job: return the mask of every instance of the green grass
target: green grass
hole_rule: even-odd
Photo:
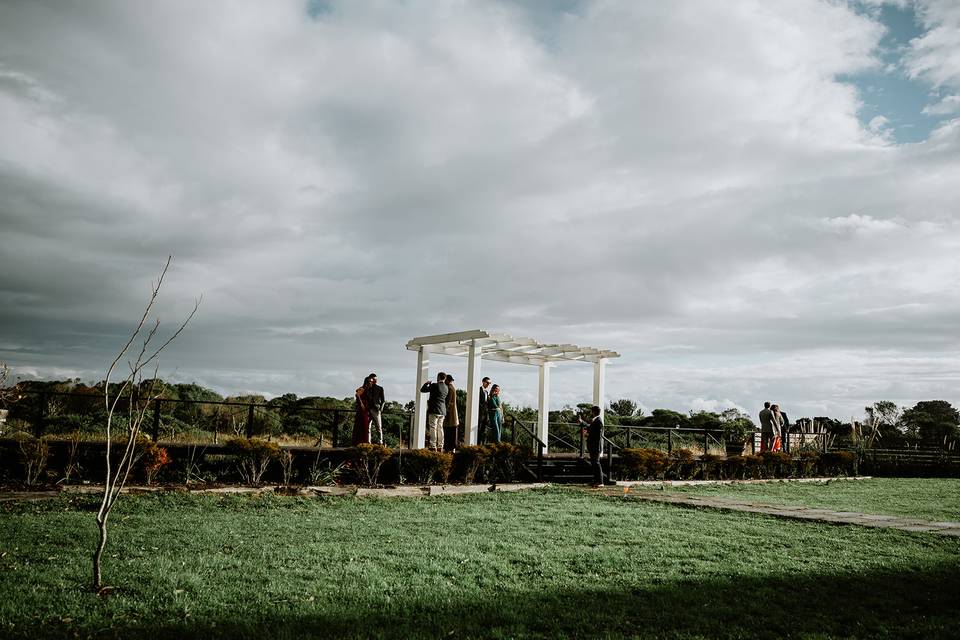
[[[946,521],[960,521],[960,479],[923,478],[919,479],[874,478],[867,480],[849,481],[845,480],[822,483],[789,483],[713,485],[670,487],[668,491],[754,501],[778,505],[807,506],[828,509]]]
[[[342,637],[424,638],[745,637],[863,638],[884,637],[952,638],[960,633],[960,540],[933,535],[783,520],[748,514],[680,508],[564,490],[424,499],[326,499],[188,496],[171,494],[124,497],[115,512],[103,577],[118,590],[106,600],[88,592],[90,555],[95,539],[91,498],[64,498],[47,502],[0,505],[0,637],[188,637],[259,638]]]

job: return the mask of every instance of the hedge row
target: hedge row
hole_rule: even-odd
[[[738,479],[786,478],[846,475],[856,475],[856,456],[851,452],[844,451],[823,453],[810,450],[793,455],[781,452],[766,452],[755,455],[721,456],[708,454],[699,456],[689,449],[679,449],[669,453],[657,449],[636,448],[622,450],[619,459],[620,463],[616,471],[622,479],[639,480]]]
[[[470,483],[477,482],[502,483],[520,480],[523,465],[530,455],[527,449],[507,443],[463,447],[453,454],[426,450],[397,450],[374,444],[366,444],[328,454],[290,451],[263,439],[234,438],[225,443],[225,452],[205,454],[200,446],[189,456],[172,456],[166,447],[144,438],[138,440],[131,482],[240,483],[251,485],[276,482],[309,485],[356,483],[362,485],[447,482]],[[61,443],[55,452],[49,439],[24,435],[0,448],[0,479],[28,485],[45,485],[85,481],[102,481],[103,454],[79,443]],[[123,447],[115,447],[115,453]]]

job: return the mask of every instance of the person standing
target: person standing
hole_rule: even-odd
[[[788,453],[790,452],[790,428],[791,424],[786,413],[777,405],[778,410],[783,423],[781,429],[781,437],[783,450]]]
[[[500,443],[502,438],[503,411],[499,385],[493,384],[487,402],[490,435],[494,443]]]
[[[426,448],[436,451],[442,451],[444,442],[443,422],[447,409],[448,388],[446,384],[446,376],[445,372],[439,372],[436,382],[427,382],[420,389],[421,393],[429,393],[427,405],[427,411]]]
[[[769,451],[772,447],[774,438],[773,415],[770,402],[764,402],[764,407],[759,414],[759,419],[761,427],[761,445],[760,452]]]
[[[600,487],[604,485],[605,481],[601,464],[600,459],[603,431],[602,411],[599,406],[595,405],[591,407],[591,420],[589,423],[582,418],[582,416],[578,416],[578,421],[587,436],[587,447],[593,474],[593,487]]]
[[[452,452],[457,448],[458,442],[458,438],[459,416],[457,406],[457,395],[453,376],[448,374],[446,377],[446,383],[448,388],[447,403],[447,411],[445,416],[443,429],[444,433],[444,443],[443,450],[446,452]]]
[[[352,435],[352,446],[356,446],[360,444],[366,444],[370,442],[370,420],[367,396],[370,386],[370,378],[369,376],[364,379],[363,385],[355,390],[355,420]]]
[[[370,383],[365,392],[365,397],[370,424],[371,436],[376,436],[377,440],[377,444],[385,445],[383,430],[382,419],[382,413],[385,402],[384,389],[377,384],[377,373],[370,373],[368,377]]]
[[[484,444],[486,437],[486,431],[489,424],[488,394],[488,389],[490,385],[490,377],[483,377],[479,391],[478,416],[478,433],[477,444]]]

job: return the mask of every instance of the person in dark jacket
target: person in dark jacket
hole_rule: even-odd
[[[370,373],[368,377],[369,384],[367,386],[364,396],[366,402],[371,434],[371,439],[376,436],[377,440],[377,444],[384,445],[384,439],[382,421],[382,411],[385,404],[385,397],[383,388],[377,384],[377,377],[376,373]]]
[[[594,487],[600,487],[604,485],[605,480],[600,460],[601,447],[603,434],[603,422],[601,416],[602,411],[599,406],[594,405],[591,409],[591,421],[587,422],[582,417],[578,416],[578,421],[587,436],[587,446],[594,477]]]
[[[458,446],[459,434],[459,416],[457,406],[457,394],[453,376],[448,374],[446,377],[446,383],[448,387],[447,410],[443,425],[444,437],[443,451],[447,452],[454,452]]]
[[[446,375],[443,371],[437,375],[437,381],[425,383],[420,389],[421,393],[429,393],[427,404],[427,411],[426,448],[436,451],[442,451],[444,442],[443,424],[447,409],[448,387],[446,383]]]
[[[764,407],[759,414],[759,419],[761,427],[761,446],[760,451],[763,452],[771,450],[774,442],[774,417],[771,408],[771,402],[764,402]]]
[[[478,420],[478,433],[477,444],[485,444],[487,428],[489,424],[488,394],[487,390],[490,385],[490,377],[483,377],[479,391]]]

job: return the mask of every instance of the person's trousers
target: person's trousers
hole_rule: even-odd
[[[489,423],[489,419],[485,411],[481,409],[479,417],[478,425],[477,444],[486,444],[487,428]]]
[[[498,412],[493,412],[490,414],[489,435],[493,443],[497,443],[501,442],[502,436],[502,415]]]
[[[595,485],[603,485],[605,481],[602,466],[600,461],[601,449],[599,443],[596,446],[588,445],[589,458],[593,473],[593,481]]]
[[[769,451],[772,449],[774,438],[774,434],[771,430],[770,432],[765,431],[761,433],[761,452]]]
[[[382,415],[380,410],[374,409],[369,409],[370,431],[371,440],[376,439],[376,444],[384,445],[384,438],[382,422]]]
[[[444,436],[443,423],[445,416],[441,414],[428,414],[427,417],[426,442],[425,441],[426,448],[434,450],[442,450],[444,443]]]
[[[458,445],[458,426],[443,426],[444,440],[443,450],[446,452],[453,452]]]

